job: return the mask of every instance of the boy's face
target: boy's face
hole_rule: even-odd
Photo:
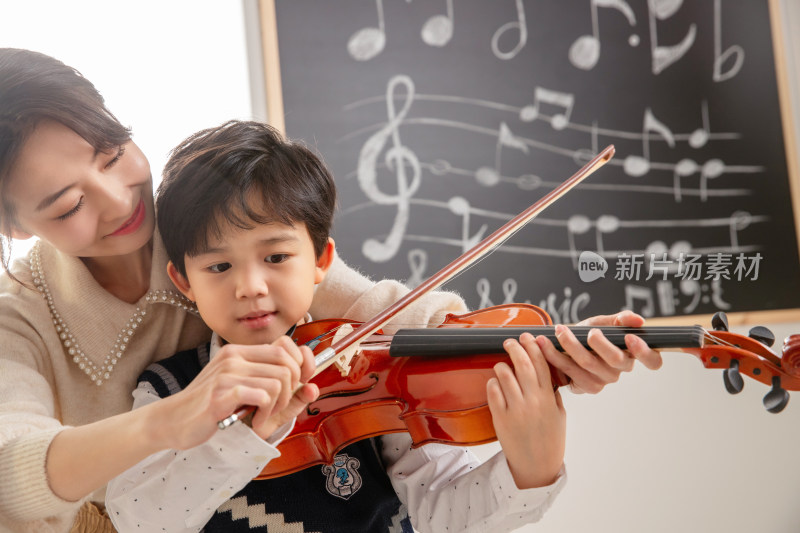
[[[253,229],[248,230],[227,226],[221,239],[209,238],[207,251],[194,257],[185,257],[186,278],[180,275],[170,262],[168,272],[179,290],[188,298],[196,302],[200,315],[208,326],[229,343],[250,345],[270,343],[283,335],[303,318],[311,305],[315,285],[323,280],[333,258],[333,242],[330,238],[326,250],[317,259],[306,225],[300,222],[290,226],[279,223],[259,224]]]

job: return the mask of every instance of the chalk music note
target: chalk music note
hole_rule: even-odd
[[[698,171],[699,167],[695,161],[688,158],[682,159],[675,165],[673,173],[673,180],[674,198],[676,202],[680,203],[682,200],[682,178],[692,175]]]
[[[527,105],[522,108],[520,112],[520,120],[527,122],[531,122],[539,117],[541,103],[554,106],[563,110],[563,112],[554,114],[550,119],[551,126],[556,130],[562,130],[568,125],[574,104],[574,94],[537,87],[534,89],[534,101],[532,105]]]
[[[700,189],[700,198],[703,202],[707,201],[708,196],[707,189],[709,180],[719,177],[725,172],[725,163],[719,159],[715,158],[708,161],[701,166]]]
[[[381,53],[384,49],[386,40],[384,14],[382,0],[376,0],[376,4],[378,19],[378,27],[372,27],[362,28],[352,35],[348,41],[347,48],[351,56],[358,61],[366,61],[371,59]]]
[[[701,166],[691,159],[686,158],[679,161],[675,166],[673,176],[674,197],[676,202],[682,202],[682,191],[681,186],[682,178],[692,175],[700,170],[700,185],[699,190],[700,200],[704,202],[708,200],[708,181],[716,178],[720,176],[725,172],[726,166],[722,160],[715,158],[708,161]]]
[[[714,47],[714,58],[713,73],[712,77],[715,82],[721,82],[736,76],[742,67],[745,55],[743,48],[738,45],[733,45],[721,53],[721,9],[720,0],[715,0],[714,9],[714,32],[715,36]],[[734,64],[725,72],[722,72],[722,66],[731,56],[735,56]]]
[[[644,114],[642,156],[634,155],[629,155],[624,159],[623,166],[624,172],[630,176],[635,177],[639,177],[649,172],[650,168],[650,133],[655,132],[664,139],[671,148],[675,148],[675,139],[671,130],[663,123],[656,119],[651,110],[647,108]]]
[[[682,309],[685,314],[692,314],[701,302],[705,304],[712,303],[717,309],[726,310],[730,309],[732,305],[722,299],[722,289],[721,282],[717,280],[712,281],[710,286],[707,284],[702,284],[694,280],[683,280],[680,284],[680,289],[681,293],[692,298],[689,304]],[[711,294],[706,294],[710,291]]]
[[[501,169],[501,153],[504,146],[520,150],[526,154],[530,153],[529,152],[528,146],[520,139],[515,136],[508,127],[505,122],[501,122],[496,143],[495,158],[495,163],[494,167],[480,167],[475,173],[475,177],[477,182],[487,187],[496,185],[500,180],[502,176]]]
[[[453,0],[446,0],[447,15],[436,15],[428,19],[421,30],[421,36],[423,41],[430,46],[443,47],[452,39],[454,24],[454,15]]]
[[[585,234],[591,229],[592,225],[590,219],[583,215],[572,215],[567,222],[567,234],[569,247],[573,265],[573,269],[577,270],[578,266],[578,258],[580,254],[575,243],[575,236]]]
[[[451,198],[448,202],[448,207],[451,212],[462,217],[462,252],[465,252],[477,245],[483,238],[488,226],[484,224],[475,235],[470,236],[470,223],[471,207],[469,203],[465,198],[456,196]]]
[[[748,227],[752,221],[752,215],[748,212],[739,210],[735,212],[730,216],[729,225],[731,247],[734,252],[738,250],[739,246],[738,233]]]
[[[421,284],[424,280],[424,276],[427,268],[427,261],[428,257],[426,251],[416,248],[408,251],[408,260],[410,271],[410,275],[405,284],[410,288],[415,288]]]
[[[670,46],[658,45],[657,28],[657,21],[662,21],[671,17],[683,5],[683,0],[648,0],[648,7],[650,27],[652,65],[653,74],[658,74],[681,58],[693,45],[696,35],[696,24],[691,24],[688,32],[680,43]]]
[[[599,60],[601,44],[598,17],[598,7],[611,8],[621,12],[626,18],[631,26],[637,25],[635,15],[629,4],[623,0],[590,0],[592,27],[592,35],[584,35],[578,38],[571,46],[568,53],[569,60],[576,67],[585,70],[593,69]],[[640,43],[638,34],[632,34],[628,40],[629,46],[636,47]]]
[[[421,170],[419,160],[413,152],[402,144],[399,134],[399,129],[414,100],[414,84],[409,76],[400,75],[392,78],[389,82],[386,95],[388,123],[366,141],[359,154],[357,173],[359,185],[368,198],[379,205],[396,205],[397,213],[389,234],[384,242],[374,239],[367,239],[362,246],[363,255],[375,262],[384,262],[394,257],[402,241],[409,220],[410,200],[420,186],[421,178]],[[388,168],[395,173],[397,184],[397,194],[385,194],[379,188],[377,182],[377,159],[390,137],[393,143],[385,155],[385,162]],[[398,114],[395,110],[395,93],[401,85],[406,91],[403,106]],[[406,173],[407,164],[412,169],[410,181]]]
[[[537,189],[542,186],[543,181],[541,177],[533,174],[523,174],[517,178],[517,185],[519,189],[528,191]]]
[[[658,260],[664,258],[669,258],[668,263],[659,265],[657,275],[665,272],[671,274],[677,273],[681,267],[680,257],[688,257],[692,249],[692,245],[689,241],[681,240],[674,242],[670,247],[663,241],[657,240],[648,244],[644,252],[644,257],[649,276],[654,270],[653,260]]]
[[[617,231],[620,226],[620,221],[618,217],[611,215],[600,215],[595,223],[595,227],[596,247],[597,251],[600,255],[604,255],[604,242],[603,235],[612,233]]]
[[[497,58],[504,60],[509,60],[516,56],[525,45],[527,41],[527,35],[528,33],[523,2],[522,0],[515,0],[517,15],[517,20],[505,24],[498,28],[494,34],[491,41],[491,47],[494,54]],[[499,47],[499,40],[506,32],[516,30],[518,33],[518,42],[512,49],[507,52],[501,51]]]
[[[582,166],[589,162],[594,157],[599,153],[598,141],[599,131],[599,127],[597,121],[593,121],[591,128],[591,148],[582,148],[573,152],[573,160],[577,165]]]
[[[494,302],[490,299],[491,293],[491,282],[486,278],[481,278],[476,285],[476,291],[480,298],[480,302],[479,307],[481,308],[494,306]],[[516,303],[517,284],[516,280],[512,278],[507,278],[502,282],[502,287],[504,298],[502,304]]]
[[[646,287],[627,284],[624,286],[625,302],[625,309],[631,310],[638,313],[646,318],[654,315],[655,305],[652,290]],[[637,312],[636,305],[637,300],[644,302],[642,307]]]
[[[656,282],[656,293],[658,297],[659,309],[662,315],[668,316],[670,315],[674,315],[675,311],[675,305],[679,301],[674,296],[675,289],[674,289],[671,281],[662,281],[664,280]]]
[[[688,142],[691,147],[697,149],[706,145],[710,135],[710,130],[708,110],[708,104],[705,100],[702,102],[701,111],[702,127],[697,129],[691,134]]]

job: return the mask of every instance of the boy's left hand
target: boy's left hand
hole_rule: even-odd
[[[556,336],[566,353],[559,352],[549,340],[544,337],[538,339],[539,345],[547,360],[552,366],[562,371],[571,378],[570,388],[575,392],[599,393],[607,384],[616,382],[622,372],[632,371],[635,360],[641,361],[648,369],[656,370],[662,366],[661,354],[653,350],[640,338],[634,335],[626,335],[625,340],[627,351],[613,346],[598,328],[589,332],[588,341],[592,351],[583,347],[568,327],[559,324],[556,328]],[[643,317],[630,311],[623,311],[613,315],[600,315],[584,320],[576,325],[582,326],[608,326],[641,327],[645,321]]]
[[[497,363],[494,368],[496,376],[487,382],[487,396],[494,427],[516,485],[521,489],[546,486],[554,482],[560,472],[565,452],[566,424],[566,415],[559,392],[553,389],[549,368],[536,340],[530,333],[524,333],[519,340],[507,339],[503,345],[510,357],[514,369],[504,362]]]

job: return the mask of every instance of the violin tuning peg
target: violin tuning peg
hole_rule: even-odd
[[[739,371],[739,361],[736,359],[731,359],[729,368],[723,371],[723,379],[725,387],[728,393],[733,394],[739,394],[743,389],[744,385],[744,381]]]
[[[780,376],[774,376],[772,379],[772,389],[763,397],[763,403],[768,412],[773,413],[780,413],[787,405],[790,397],[789,393],[781,387]]]
[[[773,345],[775,341],[775,337],[773,333],[768,328],[761,326],[756,326],[751,328],[748,334],[749,337],[769,347]]]
[[[729,325],[728,321],[727,316],[724,312],[718,312],[713,315],[711,322],[713,330],[718,331],[729,331]]]

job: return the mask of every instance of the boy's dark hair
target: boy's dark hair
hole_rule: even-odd
[[[13,204],[6,193],[7,178],[16,161],[21,148],[39,123],[45,120],[56,121],[72,129],[98,151],[105,152],[128,142],[131,138],[129,129],[123,126],[105,106],[103,98],[92,84],[76,70],[49,56],[29,50],[9,48],[0,48],[0,231],[6,233],[16,224],[16,215]],[[7,272],[10,255],[10,239],[0,234],[0,262]]]
[[[329,235],[336,203],[336,190],[333,178],[321,160],[302,143],[285,140],[277,130],[260,122],[234,120],[193,134],[172,150],[156,195],[157,224],[169,258],[182,275],[186,275],[184,257],[197,255],[207,248],[209,236],[219,237],[227,224],[244,229],[251,229],[256,224],[275,222],[291,225],[297,222],[304,223],[310,235],[317,258],[324,252]]]

